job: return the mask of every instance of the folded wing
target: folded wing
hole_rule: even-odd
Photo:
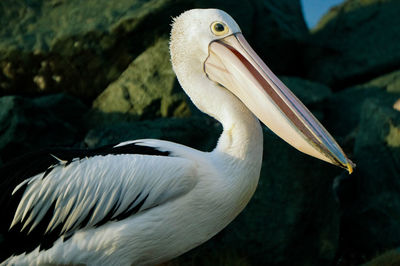
[[[49,166],[46,170],[26,179],[14,188],[13,195],[19,194],[19,200],[10,227],[10,232],[16,234],[40,239],[36,246],[40,245],[42,249],[49,248],[56,239],[62,237],[65,241],[78,230],[93,227],[97,227],[108,222],[121,220],[137,213],[178,197],[190,191],[196,183],[196,170],[192,161],[163,152],[160,154],[151,155],[137,154],[102,154],[89,157],[64,159],[61,155],[54,156],[57,160],[56,164]],[[116,146],[120,150],[124,145]]]

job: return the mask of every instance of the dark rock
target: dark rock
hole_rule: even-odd
[[[307,106],[320,103],[326,100],[333,95],[331,91],[330,88],[323,84],[308,80],[297,77],[285,76],[280,77],[282,82]]]
[[[118,123],[110,125],[98,127],[89,131],[84,140],[85,145],[91,148],[131,140],[147,138],[160,139],[167,140],[182,144],[205,151],[210,151],[216,146],[216,142],[219,135],[222,130],[220,124],[211,118],[204,116],[196,116],[189,118],[168,118],[133,122],[129,123]]]
[[[159,0],[149,1],[133,1],[127,0],[115,2],[111,1],[44,1],[38,0],[26,2],[28,1],[3,1],[0,5],[1,21],[0,40],[0,65],[3,71],[0,76],[1,94],[20,93],[31,93],[59,91],[67,91],[84,99],[90,100],[101,92],[112,80],[117,79],[119,75],[136,56],[154,41],[154,36],[168,34],[170,17],[178,14],[180,10],[189,7],[184,1],[163,1]]]
[[[367,263],[362,266],[383,266],[381,265],[388,266],[395,266],[400,265],[400,254],[399,249],[395,249],[384,252],[384,253],[379,255]]]
[[[282,0],[278,1],[270,0],[263,0],[249,1],[244,6],[244,1],[233,2],[219,1],[205,1],[210,6],[220,8],[228,12],[238,23],[242,30],[244,35],[258,54],[276,74],[280,73],[288,75],[297,75],[303,72],[302,52],[305,46],[305,40],[309,37],[309,33],[303,17],[301,3],[297,0]]]
[[[390,93],[400,93],[400,70],[399,70],[386,74],[380,77],[374,79],[363,85],[365,86],[362,87],[377,87],[382,89]]]
[[[5,96],[0,99],[0,163],[5,162],[15,157],[34,150],[39,150],[51,146],[71,146],[79,142],[79,138],[82,133],[81,117],[88,109],[78,100],[64,94],[44,96],[33,99],[29,99],[17,96]]]
[[[354,153],[353,158],[357,165],[354,175],[342,180],[339,189],[339,197],[343,213],[341,229],[341,253],[343,257],[355,255],[358,259],[358,264],[382,251],[399,246],[400,240],[400,187],[400,113],[392,108],[391,105],[385,105],[380,98],[366,100],[362,106],[360,123],[355,138]]]
[[[327,102],[325,112],[326,123],[328,131],[329,131],[338,136],[344,137],[348,137],[353,131],[357,130],[360,120],[360,115],[361,117],[363,103],[368,99],[373,99],[375,98],[380,99],[381,103],[386,106],[392,106],[398,97],[398,96],[387,93],[381,89],[376,87],[353,87],[334,94]]]
[[[282,76],[281,80],[312,112],[319,120],[323,120],[324,116],[324,109],[326,100],[333,95],[330,88],[322,84],[315,82],[303,79],[296,77]]]
[[[396,71],[371,80],[364,84],[349,88],[333,94],[325,103],[324,112],[325,116],[323,121],[329,131],[343,140],[344,148],[346,152],[350,153],[353,149],[355,138],[357,133],[364,102],[370,99],[376,99],[383,106],[390,108],[400,96],[397,85],[399,81],[400,75],[400,71]]]
[[[182,117],[190,115],[187,97],[183,92],[177,81],[169,60],[168,39],[161,39],[134,60],[116,81],[112,83],[97,97],[93,103],[93,107],[94,115],[91,120],[95,119],[95,124],[111,122],[117,120],[151,119],[157,117]]]
[[[167,0],[140,1],[124,0],[115,2],[106,0],[70,1],[58,0],[50,1],[36,0],[32,1],[18,0],[5,0],[0,3],[0,78],[0,94],[33,94],[66,91],[83,99],[88,102],[92,100],[123,72],[130,62],[157,39],[169,36],[171,17],[176,16],[185,10],[196,7],[216,7],[226,10],[238,21],[247,37],[261,55],[266,58],[274,70],[289,72],[297,67],[291,61],[301,48],[299,43],[308,33],[302,16],[300,2],[296,0],[274,1],[229,2],[220,0],[179,1]]]
[[[334,88],[341,88],[346,87],[364,82],[372,78],[400,68],[400,50],[398,49],[400,42],[400,31],[397,30],[400,26],[400,18],[398,14],[400,11],[400,2],[395,0],[347,0],[341,5],[330,10],[323,18],[314,30],[312,35],[309,59],[309,71],[308,76],[319,81],[330,85]]]

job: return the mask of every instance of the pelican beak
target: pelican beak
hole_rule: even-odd
[[[288,88],[283,84],[254,51],[240,32],[209,43],[209,55],[204,64],[204,68],[208,78],[229,90],[235,95],[268,127],[276,134],[288,143],[300,151],[309,155],[346,169],[351,174],[355,166],[348,158],[333,138],[312,114]]]

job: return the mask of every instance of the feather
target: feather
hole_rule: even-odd
[[[171,199],[183,194],[192,189],[196,181],[193,175],[195,166],[191,161],[178,157],[168,156],[169,152],[165,151],[159,152],[158,148],[145,146],[142,142],[139,146],[134,141],[110,147],[109,154],[103,148],[96,151],[86,152],[88,156],[78,156],[76,152],[66,155],[54,152],[50,153],[51,160],[51,166],[45,167],[43,171],[23,180],[12,189],[14,194],[23,192],[10,225],[21,234],[36,236],[39,244],[46,240],[42,247],[47,248],[60,236],[66,241],[80,229],[97,227],[109,222],[118,221],[126,218],[144,209],[151,208]],[[145,152],[152,155],[130,154],[131,150]],[[30,250],[19,250],[23,252]]]

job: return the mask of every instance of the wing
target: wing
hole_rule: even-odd
[[[118,221],[143,210],[151,208],[186,193],[192,189],[196,182],[196,169],[193,161],[171,155],[164,151],[159,151],[154,148],[139,146],[134,143],[128,143],[125,145],[115,146],[110,149],[114,152],[89,152],[90,156],[81,157],[74,155],[63,157],[63,153],[49,154],[56,162],[43,171],[22,181],[13,189],[11,197],[15,197],[18,202],[12,220],[6,241],[13,242],[15,237],[23,236],[29,238],[28,242],[33,241],[30,245],[30,250],[39,246],[43,249],[50,248],[54,241],[61,236],[66,240],[78,230],[83,228],[96,227],[110,221]],[[132,146],[147,149],[145,154],[130,154]],[[21,241],[18,241],[19,252],[27,252],[26,248],[21,249]]]

